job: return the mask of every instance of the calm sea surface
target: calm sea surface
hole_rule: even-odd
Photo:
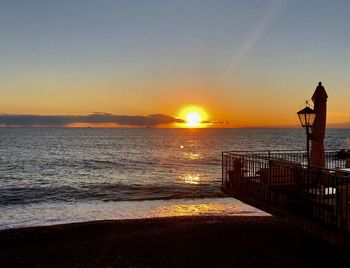
[[[226,197],[220,192],[221,161],[221,150],[305,149],[305,134],[303,129],[82,129],[57,128],[0,128],[0,229],[23,226],[42,225],[87,220],[137,218],[183,215],[264,215],[264,213],[231,198]],[[326,139],[326,148],[350,148],[350,129],[328,129]]]

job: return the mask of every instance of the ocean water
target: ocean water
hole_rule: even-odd
[[[15,227],[41,225],[101,219],[118,219],[189,215],[265,215],[264,213],[232,198],[227,198],[220,190],[221,178],[221,151],[232,150],[305,149],[305,134],[302,128],[288,129],[105,129],[39,128],[0,128],[0,229]],[[338,149],[350,147],[350,129],[328,129],[326,137],[326,147]]]

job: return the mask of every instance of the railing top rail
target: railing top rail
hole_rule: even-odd
[[[221,151],[224,153],[285,153],[307,153],[303,150],[299,149],[286,150],[280,149],[275,149],[271,150],[235,150]],[[336,153],[342,150],[349,151],[350,151],[350,149],[336,149],[330,148],[332,149],[325,149],[325,152],[328,153]]]
[[[277,152],[292,151],[298,152],[299,151],[303,151],[301,150],[296,149],[294,150],[288,150],[278,149],[270,150],[266,149],[268,150],[234,150],[222,151],[225,152],[253,152],[251,153],[256,152]]]
[[[335,168],[331,168],[309,167],[306,163],[298,162],[292,160],[286,159],[282,159],[280,158],[276,159],[274,153],[275,152],[278,154],[285,153],[286,155],[290,154],[294,154],[293,153],[289,153],[289,151],[228,151],[222,153],[228,156],[239,156],[251,158],[253,160],[257,161],[258,159],[266,161],[273,160],[277,160],[280,162],[287,162],[285,163],[295,162],[297,165],[306,169],[309,169],[315,172],[327,173],[335,175],[336,174],[343,176],[347,175],[350,179],[348,171],[344,171],[340,169]],[[326,151],[326,153],[337,153],[340,151]],[[298,151],[295,153],[299,153],[306,154],[306,152],[304,151]],[[296,151],[291,151],[294,152]]]

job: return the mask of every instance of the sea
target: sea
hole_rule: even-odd
[[[220,189],[221,183],[221,152],[231,150],[282,150],[305,149],[305,130],[300,128],[188,129],[163,129],[149,128],[139,129],[61,128],[0,128],[0,229],[100,220],[199,215],[266,216],[266,213],[223,194]],[[350,148],[350,129],[328,129],[325,140],[326,148],[337,149]]]

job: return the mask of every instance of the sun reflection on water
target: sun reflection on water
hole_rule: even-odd
[[[170,206],[165,210],[164,210],[160,212],[166,215],[164,216],[171,215],[181,216],[194,215],[198,215],[207,213],[210,211],[216,211],[217,209],[214,204],[184,204],[182,205],[176,205]]]
[[[197,160],[203,157],[202,156],[200,153],[190,152],[185,152],[184,154],[186,159],[195,160]]]
[[[160,217],[164,216],[165,217],[170,215],[177,216],[181,216],[198,215],[207,214],[214,211],[219,212],[220,208],[215,205],[216,204],[210,203],[208,204],[182,204],[172,205],[165,208],[165,207],[161,210],[159,211],[159,215]]]
[[[245,204],[237,204],[235,205],[223,202],[211,202],[185,201],[180,203],[161,207],[158,208],[157,215],[158,217],[179,216],[196,216],[203,215],[201,216],[214,215],[244,215],[246,216],[253,215],[265,216],[270,215],[264,212],[258,210],[251,214],[248,212],[250,207]]]
[[[195,185],[200,184],[201,181],[200,174],[188,174],[184,175],[181,175],[178,180],[178,182],[186,184],[191,184]]]

